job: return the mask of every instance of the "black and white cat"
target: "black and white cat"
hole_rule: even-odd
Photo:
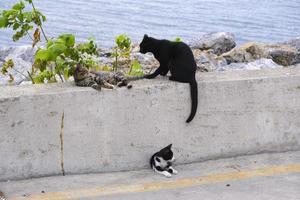
[[[159,40],[145,35],[140,45],[140,52],[143,53],[151,52],[158,61],[159,61],[160,65],[152,74],[145,75],[144,78],[152,79],[159,75],[165,76],[170,71],[171,75],[169,78],[169,80],[181,82],[190,84],[191,98],[191,112],[186,122],[189,123],[193,119],[195,115],[197,110],[198,100],[198,90],[197,83],[195,77],[196,70],[197,66],[192,52],[189,46],[182,42],[174,42],[167,40]]]
[[[172,164],[175,160],[175,158],[171,149],[172,145],[173,144],[171,144],[157,152],[151,157],[150,161],[150,165],[152,169],[156,172],[160,174],[162,174],[167,177],[171,177],[173,173],[174,174],[175,174],[179,173],[172,167]]]
[[[0,200],[6,200],[6,199],[3,193],[0,191]]]

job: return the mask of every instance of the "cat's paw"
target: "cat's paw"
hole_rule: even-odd
[[[151,78],[150,74],[147,74],[142,77],[146,79],[151,79]]]
[[[121,81],[122,82],[118,82],[117,85],[118,87],[122,87],[127,85],[125,82]]]
[[[176,174],[174,175],[178,174],[178,171],[173,168],[174,167],[169,167],[168,172],[171,174]]]
[[[152,79],[156,77],[156,75],[154,74],[147,74],[143,76],[143,78],[150,79]]]
[[[97,91],[101,91],[101,86],[97,84],[93,84],[91,87],[94,89],[99,90]]]
[[[169,80],[174,81],[175,81],[175,78],[171,76],[170,75]]]
[[[171,173],[167,172],[168,171],[163,171],[162,173],[165,177],[169,178],[172,177]]]

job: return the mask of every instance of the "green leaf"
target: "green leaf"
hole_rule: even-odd
[[[60,73],[63,72],[65,67],[67,66],[65,62],[65,60],[58,56],[56,59],[55,64],[56,64],[55,69],[55,71],[58,75],[58,73],[62,74]]]
[[[36,58],[32,67],[32,73],[33,75],[36,71],[37,73],[37,70],[43,71],[46,70],[47,66],[47,61],[37,59]]]
[[[5,75],[8,73],[8,69],[11,68],[15,67],[14,66],[14,63],[12,59],[9,59],[9,60],[5,62],[2,66],[1,72],[4,76]]]
[[[50,56],[50,54],[48,50],[44,49],[39,49],[41,50],[38,50],[35,56],[36,61],[37,60],[41,60],[44,61],[49,60]]]
[[[32,12],[25,12],[24,11],[23,16],[25,20],[24,21],[28,23],[31,23],[34,17],[34,13]]]
[[[20,26],[20,24],[16,22],[15,24],[14,22],[13,29],[13,30],[17,30]]]
[[[8,25],[8,19],[6,17],[2,16],[0,16],[0,28],[6,28]]]
[[[72,34],[62,34],[64,35],[60,35],[58,38],[63,41],[64,41],[65,45],[68,47],[73,47],[75,43],[75,36]]]
[[[54,44],[54,40],[50,39],[49,39],[47,43],[47,48],[48,48],[52,45]]]
[[[38,10],[36,8],[33,12],[32,10],[33,15],[32,20],[36,25],[40,26],[42,25],[42,21],[46,21],[46,17]]]
[[[16,32],[13,36],[13,41],[17,41],[18,40],[26,34],[26,32],[24,31],[27,31],[22,28],[21,31]]]
[[[44,70],[46,71],[41,72],[37,75],[32,78],[34,79],[35,83],[44,83],[46,81],[50,83],[51,82],[56,82],[55,76],[54,73],[48,70]]]
[[[63,74],[64,79],[67,80],[68,80],[70,76],[69,71],[68,69],[64,69]]]
[[[32,3],[32,0],[24,0],[27,1],[28,3]]]
[[[66,51],[67,47],[66,48],[65,44],[59,43],[55,43],[49,47],[48,50],[50,54],[50,55],[49,59],[53,61],[55,61],[57,56],[58,56]]]
[[[50,41],[48,44],[47,49],[41,49],[37,51],[36,56],[35,58],[43,61],[56,61],[57,57],[58,56],[65,52],[67,48],[64,43],[55,41]]]
[[[24,15],[25,14],[21,13],[16,17],[21,21],[19,22],[23,22],[24,19]]]
[[[177,37],[174,39],[174,42],[182,42],[181,38]]]
[[[140,64],[137,60],[134,60],[130,70],[128,73],[129,76],[137,76],[139,77],[144,75],[143,70],[142,72],[142,68]]]
[[[24,9],[25,7],[24,3],[21,1],[20,2],[16,4],[12,7],[15,11],[16,10],[20,11]]]
[[[2,14],[4,16],[8,18],[8,20],[12,20],[15,19],[19,12],[19,11],[13,9],[11,10],[4,10]]]
[[[42,20],[45,21],[46,21],[46,16],[42,14],[41,13]]]
[[[88,42],[78,44],[77,46],[76,44],[76,48],[79,52],[83,53],[87,53],[93,55],[98,55],[97,49],[97,45],[96,44],[92,38],[90,38],[89,37]]]
[[[118,35],[115,40],[115,41],[117,45],[120,49],[129,49],[131,45],[131,41],[129,37],[128,37],[124,34],[120,34],[122,35]]]

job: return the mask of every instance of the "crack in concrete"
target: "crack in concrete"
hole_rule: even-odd
[[[60,147],[61,153],[61,161],[60,166],[61,164],[62,175],[65,176],[64,163],[64,157],[63,148],[64,150],[63,146],[64,148],[63,136],[64,120],[64,112],[63,110],[61,121],[60,137],[60,143],[61,147],[60,145],[61,149]]]

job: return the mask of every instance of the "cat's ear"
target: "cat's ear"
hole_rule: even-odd
[[[170,145],[169,145],[165,148],[171,149],[172,145],[171,143]]]
[[[148,35],[146,34],[144,34],[144,38],[148,38]]]

